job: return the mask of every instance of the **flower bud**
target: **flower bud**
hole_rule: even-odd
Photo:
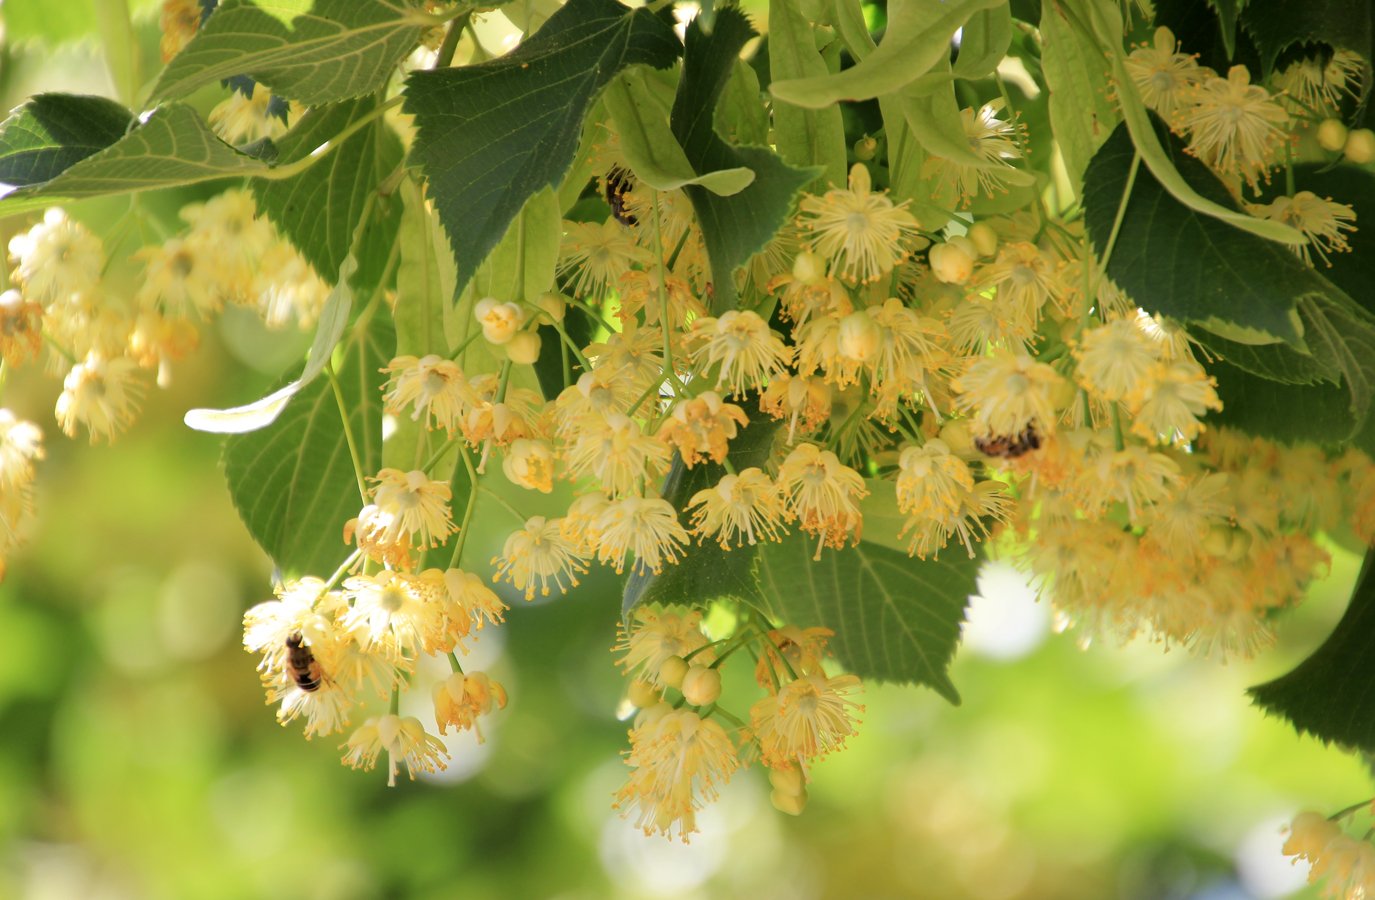
[[[482,327],[484,338],[490,343],[499,345],[508,343],[515,336],[523,321],[523,313],[519,306],[513,303],[501,303],[493,298],[488,297],[480,300],[475,304],[474,315]]]
[[[1332,152],[1342,151],[1348,140],[1348,128],[1341,120],[1334,118],[1328,118],[1321,122],[1316,130],[1316,141],[1322,149]]]
[[[857,362],[868,362],[877,352],[882,342],[882,331],[865,310],[859,310],[842,319],[839,326],[838,347],[841,356]]]
[[[795,256],[793,264],[792,273],[795,280],[803,284],[812,285],[821,281],[825,276],[825,265],[822,259],[812,252],[805,250]]]
[[[685,676],[689,670],[689,664],[680,656],[671,656],[662,663],[659,670],[659,679],[663,684],[676,689],[681,687]]]
[[[631,680],[627,694],[628,698],[633,705],[643,710],[651,708],[660,702],[661,696],[660,692],[650,683],[639,679]]]
[[[673,706],[665,701],[660,700],[644,708],[637,714],[632,726],[637,729],[651,726],[661,720],[668,714],[674,711]]]
[[[1353,163],[1362,165],[1375,161],[1375,132],[1369,129],[1361,128],[1350,132],[1345,143],[1344,150],[1346,159]]]
[[[554,457],[552,449],[548,442],[536,439],[518,438],[512,442],[507,451],[502,464],[503,472],[510,482],[526,489],[548,493],[552,491]]]
[[[967,460],[980,455],[974,445],[970,428],[967,420],[963,419],[946,420],[940,429],[939,434],[939,439],[948,446],[953,455]]]
[[[388,714],[379,718],[376,725],[379,740],[383,748],[392,751],[397,747],[396,743],[402,731],[402,720],[397,715]]]
[[[932,271],[937,280],[949,284],[965,284],[973,274],[973,268],[975,251],[973,242],[965,238],[953,238],[949,241],[932,246],[929,252],[929,260]]]
[[[981,222],[970,226],[967,232],[967,237],[974,245],[979,256],[983,258],[992,257],[996,253],[999,241],[996,231],[988,223]]]
[[[536,300],[534,305],[544,313],[554,322],[562,322],[566,313],[567,303],[563,295],[553,292],[543,292]]]
[[[805,808],[807,801],[807,795],[805,791],[796,795],[774,790],[770,796],[771,803],[779,811],[789,815],[796,816],[800,815]]]
[[[534,364],[539,358],[542,342],[538,332],[527,330],[516,333],[509,341],[506,346],[508,358],[514,363],[527,365]]]
[[[872,160],[876,155],[878,147],[878,142],[873,136],[865,135],[856,141],[853,148],[854,155],[857,160],[864,161]]]
[[[690,667],[683,678],[681,686],[682,693],[689,704],[700,707],[715,702],[721,694],[721,678],[719,670],[706,666],[695,665]]]
[[[787,768],[769,768],[768,773],[769,782],[774,790],[781,793],[794,796],[804,795],[806,791],[806,785],[805,778],[800,768],[794,767]]]

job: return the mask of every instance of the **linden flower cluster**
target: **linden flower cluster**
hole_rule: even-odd
[[[1308,861],[1310,866],[1308,878],[1310,884],[1324,883],[1320,896],[1358,900],[1375,894],[1375,847],[1368,838],[1355,838],[1344,831],[1342,822],[1370,812],[1372,802],[1364,801],[1328,817],[1313,811],[1300,812],[1289,826],[1283,854]]]
[[[625,760],[631,771],[614,805],[646,832],[687,840],[696,829],[696,813],[719,796],[719,790],[735,772],[755,759],[768,770],[773,806],[786,813],[798,816],[806,806],[811,764],[844,747],[846,740],[856,733],[862,706],[853,698],[863,690],[861,680],[853,675],[828,675],[822,665],[831,631],[820,628],[774,627],[757,612],[719,640],[710,640],[701,627],[701,612],[678,607],[639,607],[617,650],[624,651],[618,662],[631,680],[627,700],[639,709],[629,734],[631,745]],[[747,722],[722,706],[722,665],[743,648],[755,658],[754,677],[766,694],[751,705]]]
[[[4,578],[7,556],[23,543],[32,527],[34,517],[33,486],[35,475],[34,463],[44,457],[41,430],[34,424],[19,418],[9,409],[0,408],[0,579]]]

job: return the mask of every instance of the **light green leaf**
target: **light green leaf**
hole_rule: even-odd
[[[659,191],[669,191],[689,185],[699,185],[722,197],[738,193],[754,181],[755,173],[742,166],[697,176],[669,126],[669,108],[661,104],[645,80],[645,69],[638,67],[624,72],[607,86],[602,99],[616,127],[622,152],[638,180]]]
[[[511,300],[534,303],[541,294],[552,289],[562,233],[562,219],[556,194],[547,186],[530,197],[479,271],[472,284],[474,294],[479,298],[489,296],[504,301]]]
[[[415,17],[412,3],[398,0],[223,0],[192,40],[164,69],[152,92],[152,99],[174,99],[186,96],[198,88],[234,76],[247,75],[269,87],[276,94],[314,106],[374,93],[386,84],[400,61],[414,48],[426,23]]]
[[[0,184],[17,187],[40,184],[50,180],[72,166],[120,140],[136,121],[131,113],[120,104],[102,97],[64,94],[40,94],[30,98],[0,123]]]
[[[868,30],[860,0],[833,0],[831,17],[846,48],[856,60],[863,61],[877,46]]]
[[[774,102],[775,144],[784,160],[795,166],[820,166],[822,171],[811,187],[842,186],[846,184],[846,145],[842,115],[839,106],[811,109],[794,105],[780,99]],[[824,77],[830,74],[825,61],[816,47],[813,26],[802,15],[793,0],[772,0],[769,4],[769,56],[771,77],[776,80],[802,79]]]
[[[1101,47],[1107,48],[1117,99],[1132,140],[1144,163],[1161,186],[1180,203],[1194,210],[1271,241],[1294,245],[1305,244],[1305,239],[1297,230],[1278,222],[1254,217],[1202,196],[1189,185],[1172,164],[1152,123],[1150,114],[1125,66],[1126,55],[1122,45],[1123,22],[1118,6],[1082,0],[1064,0],[1067,4],[1078,8],[1078,15],[1089,22]]]
[[[731,197],[720,197],[695,184],[685,187],[701,227],[711,269],[714,295],[711,305],[713,313],[734,307],[736,296],[734,272],[769,241],[785,221],[798,191],[819,173],[813,169],[797,169],[787,165],[771,149],[730,146],[713,129],[713,113],[742,47],[755,34],[744,15],[734,7],[719,9],[712,33],[705,35],[696,19],[687,27],[684,66],[669,123],[695,172],[708,173],[744,166],[754,171],[756,178],[748,187]]]
[[[333,278],[351,249],[356,229],[370,197],[401,162],[403,151],[399,139],[381,118],[375,118],[297,176],[282,180],[255,180],[251,186],[259,207],[323,277]],[[279,164],[289,164],[305,158],[352,123],[375,113],[379,101],[374,95],[310,110],[293,129],[276,142]],[[374,201],[369,221],[359,239],[357,284],[371,286],[380,278],[397,232],[399,214],[390,198],[381,197]]]
[[[992,8],[981,10],[973,14],[962,29],[958,55],[953,65],[953,75],[958,78],[973,80],[991,75],[1006,55],[1012,39],[1011,4],[1001,4]]]
[[[951,38],[974,13],[1002,5],[1002,0],[909,0],[891,8],[889,26],[882,43],[855,66],[835,74],[773,82],[769,88],[777,99],[807,108],[819,109],[842,100],[863,100],[899,91],[949,57]]]
[[[556,187],[570,169],[587,110],[604,87],[627,66],[642,64],[663,68],[675,61],[681,46],[671,28],[645,9],[630,10],[613,0],[571,0],[511,54],[477,65],[412,73],[408,79],[405,110],[414,114],[418,131],[411,157],[422,169],[430,185],[430,193],[454,248],[460,289],[469,282],[481,261],[489,254],[527,199],[543,187]]]
[[[410,178],[403,178],[399,190],[402,207],[399,229],[400,255],[396,289],[397,297],[394,318],[397,340],[397,354],[423,356],[429,353],[444,353],[448,347],[443,330],[443,312],[452,297],[454,276],[452,259],[445,246],[445,241],[436,218],[426,205],[421,186]]]
[[[760,88],[758,75],[753,66],[742,59],[737,59],[715,110],[713,126],[716,132],[731,144],[764,146],[769,144],[769,111],[764,102],[765,97]]]
[[[341,537],[344,523],[355,516],[362,504],[338,404],[329,380],[317,379],[297,395],[270,427],[226,439],[222,460],[232,500],[249,532],[288,576],[306,574],[327,576],[340,565],[349,552]],[[335,372],[365,473],[380,468],[382,367],[390,360],[395,340],[389,320],[375,316],[365,334],[350,342]]]
[[[202,408],[189,410],[184,417],[185,424],[194,430],[210,433],[243,434],[264,428],[276,421],[291,399],[312,383],[323,370],[347,325],[353,303],[353,293],[349,283],[357,268],[355,260],[349,255],[339,270],[338,279],[323,307],[306,364],[300,377],[252,403],[228,409],[210,409]]]
[[[975,591],[978,562],[962,554],[944,555],[938,560],[917,561],[901,552],[865,541],[853,548],[823,551],[820,561],[813,561],[816,539],[800,533],[781,543],[763,546],[757,575],[764,594],[790,625],[828,627],[836,633],[829,646],[846,669],[869,680],[928,685],[954,705],[960,698],[946,671],[957,647],[967,599]]]
[[[1120,118],[1109,96],[1110,84],[1107,77],[1107,62],[1100,48],[1073,29],[1052,0],[1044,0],[1041,18],[1042,65],[1049,92],[1048,104],[1051,126],[1076,196],[1082,196],[1083,174],[1095,152],[1110,135]]]
[[[19,201],[62,198],[72,200],[118,193],[126,193],[191,184],[222,178],[250,175],[266,171],[268,166],[260,160],[240,152],[219,139],[193,109],[181,104],[174,104],[156,109],[146,121],[110,146],[71,165],[49,180],[20,188],[0,199],[0,215],[8,214]]]

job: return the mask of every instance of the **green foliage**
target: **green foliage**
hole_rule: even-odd
[[[1221,41],[1229,58],[1235,54],[1236,42],[1236,33],[1239,11],[1245,0],[1208,0],[1208,4],[1217,16]]]
[[[1296,15],[1296,6],[1285,0],[1249,0],[1241,13],[1241,25],[1251,37],[1260,53],[1267,74],[1283,50],[1297,44],[1322,43],[1334,48],[1348,49],[1358,54],[1369,64],[1372,58],[1372,11],[1368,0],[1307,0],[1302,5],[1302,15]],[[1223,8],[1217,9],[1225,31],[1227,21]],[[1363,93],[1369,90],[1368,83],[1363,83]]]
[[[248,531],[285,573],[328,576],[349,554],[341,534],[341,524],[354,517],[362,505],[341,415],[340,402],[349,412],[349,427],[355,440],[363,471],[376,472],[380,465],[382,367],[393,357],[395,337],[390,322],[377,315],[365,330],[346,343],[333,378],[316,379],[297,393],[271,426],[225,439],[223,466],[231,497]],[[342,400],[337,399],[332,382],[337,383]]]
[[[450,238],[457,262],[459,288],[465,286],[529,197],[544,187],[557,187],[573,161],[586,112],[601,89],[627,66],[642,64],[665,68],[677,58],[681,46],[669,27],[644,9],[630,11],[613,0],[571,0],[511,54],[481,64],[444,70],[415,72],[408,78],[405,110],[414,114],[418,132],[411,158],[425,173],[439,216]]]
[[[219,139],[193,109],[183,104],[169,104],[154,111],[146,120],[112,144],[53,173],[47,180],[21,187],[0,200],[0,215],[42,206],[59,199],[77,199],[158,189],[262,172],[268,168],[263,161],[239,151]],[[108,115],[94,134],[108,134],[112,117]],[[95,139],[88,136],[83,142],[89,146]],[[68,135],[67,144],[76,142]]]
[[[1147,311],[1202,325],[1219,323],[1258,334],[1278,337],[1297,345],[1301,337],[1294,324],[1297,299],[1307,296],[1339,297],[1341,292],[1281,246],[1228,226],[1175,200],[1147,167],[1134,167],[1137,151],[1126,125],[1119,126],[1094,157],[1085,174],[1085,226],[1098,254],[1104,254],[1124,201],[1125,208],[1107,266],[1107,274]],[[1224,185],[1200,162],[1185,153],[1183,143],[1162,128],[1157,132],[1171,164],[1192,190],[1215,204],[1236,208]],[[1124,198],[1134,168],[1130,197]]]
[[[251,185],[259,207],[323,277],[333,281],[352,245],[355,231],[365,210],[370,211],[370,221],[360,238],[357,282],[372,286],[380,278],[397,231],[399,211],[389,198],[369,201],[380,185],[401,163],[403,151],[397,135],[378,117],[343,141],[341,145],[294,177],[275,181],[256,180]],[[375,95],[310,110],[291,131],[276,142],[279,163],[293,163],[302,159],[359,119],[375,114],[379,101]]]
[[[682,562],[656,575],[648,572],[632,572],[626,582],[622,598],[622,612],[627,615],[638,605],[646,603],[701,605],[716,599],[729,598],[761,607],[766,603],[756,576],[756,567],[761,545],[746,545],[726,550],[713,540],[689,549]],[[702,460],[689,469],[676,453],[661,494],[679,511],[679,519],[686,529],[690,527],[689,502],[696,493],[717,484],[727,472],[721,465]],[[778,422],[757,414],[730,443],[729,458],[736,471],[751,467],[764,467],[770,458]],[[745,408],[755,407],[754,403],[744,403]]]
[[[1094,43],[1072,28],[1051,0],[1046,0],[1041,19],[1042,65],[1049,92],[1049,115],[1056,142],[1063,156],[1070,183],[1078,190],[1087,167],[1097,149],[1108,139],[1120,117],[1109,95],[1110,84],[1107,75],[1106,62],[1101,50]]]
[[[134,118],[122,105],[102,97],[64,94],[40,94],[31,98],[0,123],[0,183],[18,187],[39,184],[48,181],[73,165],[118,141],[134,123]]]
[[[846,184],[846,144],[841,108],[835,105],[812,110],[777,98],[773,104],[775,138],[779,153],[786,162],[796,166],[819,166],[823,169],[809,189]],[[769,4],[769,60],[771,77],[776,81],[827,77],[830,73],[826,63],[816,46],[815,29],[792,0],[772,0]]]
[[[802,626],[823,626],[836,631],[831,647],[844,667],[866,679],[927,685],[951,703],[959,704],[959,695],[946,672],[959,641],[961,624],[968,597],[974,592],[978,562],[957,551],[933,560],[917,561],[896,550],[866,541],[845,550],[826,551],[814,562],[816,538],[797,533],[780,544],[766,544],[761,552],[758,573],[761,586],[788,622]]]
[[[953,65],[953,73],[955,77],[972,80],[986,77],[993,74],[999,64],[1008,52],[1012,37],[1012,13],[1010,4],[1000,4],[990,8],[982,9],[974,13],[962,29],[958,55]]]
[[[370,94],[382,88],[394,72],[397,64],[413,49],[425,25],[411,15],[415,5],[408,0],[273,0],[259,3],[254,0],[223,0],[192,40],[163,71],[151,93],[154,100],[181,99],[198,88],[235,76],[247,75],[269,87],[276,94],[314,106]]]
[[[1304,661],[1286,675],[1248,690],[1255,703],[1269,712],[1289,720],[1300,732],[1309,733],[1325,742],[1333,742],[1369,753],[1375,751],[1375,686],[1369,664],[1375,656],[1375,578],[1371,578],[1372,557],[1368,555],[1346,612],[1326,641]]]
[[[724,198],[693,184],[685,188],[700,224],[711,267],[714,295],[709,305],[713,313],[728,309],[735,303],[734,271],[771,239],[787,218],[794,196],[819,173],[814,169],[801,170],[786,165],[775,152],[766,148],[730,146],[713,130],[714,112],[742,48],[755,33],[745,16],[732,6],[719,11],[712,33],[706,35],[696,19],[687,28],[683,71],[670,119],[673,134],[681,145],[693,170],[699,174],[746,166],[756,174],[754,180],[740,192]]]

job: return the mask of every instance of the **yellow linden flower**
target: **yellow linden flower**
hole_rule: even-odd
[[[628,324],[636,314],[643,312],[645,326],[656,326],[667,308],[668,321],[673,328],[682,328],[689,318],[704,316],[707,310],[688,282],[666,270],[662,272],[657,267],[646,271],[631,271],[622,275],[618,281],[621,306],[617,314],[622,321]]]
[[[1231,67],[1226,78],[1211,78],[1198,84],[1190,94],[1191,105],[1181,111],[1180,123],[1189,134],[1191,150],[1205,162],[1224,173],[1241,176],[1253,190],[1275,163],[1277,149],[1285,139],[1284,127],[1288,124],[1288,114],[1263,87],[1252,85],[1246,66]]]
[[[933,179],[944,189],[953,189],[961,200],[967,200],[982,192],[991,197],[996,191],[1005,190],[1006,173],[1012,168],[1009,161],[1023,156],[1016,140],[1016,126],[997,117],[1006,104],[1002,98],[996,98],[978,109],[966,108],[960,110],[960,118],[965,138],[972,153],[983,161],[983,165],[973,165],[934,155],[928,157],[922,168],[923,176]]]
[[[284,726],[299,718],[305,718],[304,736],[308,740],[317,735],[328,735],[342,731],[349,723],[349,714],[355,701],[342,686],[332,681],[324,681],[315,689],[307,691],[284,679],[278,689],[279,693],[269,696],[269,704],[280,698],[281,704],[276,715],[278,722]]]
[[[388,786],[395,786],[400,761],[405,763],[409,777],[413,780],[417,771],[432,772],[446,768],[448,755],[443,743],[437,738],[426,733],[418,718],[389,714],[380,717],[370,718],[352,734],[343,746],[346,751],[342,762],[356,769],[372,770],[378,757],[384,750],[388,756]]]
[[[630,732],[631,746],[626,762],[633,770],[626,785],[618,792],[615,807],[625,811],[647,835],[659,833],[670,839],[676,835],[686,843],[690,834],[696,831],[695,812],[718,797],[719,786],[725,784],[740,764],[734,744],[723,728],[715,720],[702,718],[693,710],[681,709],[667,711],[647,719]]]
[[[1328,253],[1347,252],[1352,249],[1345,233],[1355,231],[1356,214],[1351,206],[1320,198],[1309,191],[1299,191],[1292,197],[1282,196],[1267,204],[1255,207],[1254,211],[1261,217],[1289,224],[1303,233],[1309,242],[1292,248],[1307,264],[1313,265],[1312,254],[1316,254],[1326,266],[1331,267]]]
[[[435,684],[432,691],[436,722],[441,735],[447,734],[447,728],[452,725],[457,731],[474,730],[479,743],[485,742],[479,719],[495,710],[504,709],[507,703],[507,695],[503,686],[482,672],[454,672],[446,679]]]
[[[729,384],[731,396],[739,396],[747,389],[760,386],[764,379],[784,370],[790,359],[790,351],[778,333],[771,330],[765,321],[756,312],[745,310],[730,310],[718,318],[702,317],[694,321],[689,339],[696,344],[692,360],[704,368],[720,365],[716,385],[717,389]]]
[[[1179,465],[1166,454],[1151,451],[1137,444],[1128,444],[1124,449],[1104,454],[1098,457],[1092,469],[1092,486],[1089,490],[1091,509],[1100,509],[1112,501],[1125,504],[1131,522],[1136,523],[1151,506],[1169,496],[1181,478]]]
[[[419,358],[407,354],[392,359],[382,371],[389,376],[384,397],[384,405],[387,412],[398,416],[409,407],[412,421],[423,421],[428,429],[442,429],[451,434],[455,431],[471,399],[467,382],[456,362],[433,354]]]
[[[1036,317],[1032,308],[1010,302],[1002,294],[994,293],[990,295],[974,294],[966,297],[948,313],[947,327],[953,349],[968,354],[981,354],[988,347],[999,347],[1018,353],[1025,353],[1036,336]]]
[[[42,308],[39,303],[26,300],[18,290],[10,289],[0,293],[0,357],[9,367],[17,367],[32,359],[38,359],[42,348]]]
[[[1179,46],[1171,30],[1163,26],[1156,29],[1152,44],[1132,51],[1123,63],[1143,102],[1168,122],[1173,120],[1177,111],[1186,103],[1190,88],[1204,77],[1206,71],[1199,66],[1193,56],[1178,52]]]
[[[0,408],[0,492],[18,490],[34,480],[34,462],[46,457],[42,442],[42,432],[35,424],[19,418],[9,409]]]
[[[421,548],[434,548],[457,529],[451,519],[448,501],[452,498],[449,483],[431,480],[423,471],[415,470],[408,472],[387,468],[368,480],[375,484],[371,492],[375,506],[389,519],[386,535],[379,539],[385,543],[408,543],[414,537]]]
[[[554,467],[554,456],[552,447],[547,441],[521,438],[513,441],[507,450],[502,465],[504,473],[509,481],[527,489],[539,491],[546,494],[551,492]]]
[[[965,372],[951,384],[958,394],[954,402],[960,409],[970,412],[974,426],[985,435],[1000,436],[1020,435],[1032,424],[1044,434],[1053,433],[1057,418],[1054,397],[1063,379],[1050,365],[1036,362],[1030,355],[997,354],[972,360]]]
[[[568,292],[576,296],[600,301],[609,287],[616,283],[634,265],[648,265],[652,257],[641,247],[635,246],[635,235],[613,218],[609,218],[603,223],[564,223],[564,241],[558,252],[558,273],[568,279]]]
[[[421,578],[431,581],[435,586],[434,594],[444,606],[444,613],[451,623],[446,629],[459,637],[466,636],[473,626],[480,630],[489,624],[498,624],[504,621],[504,613],[508,608],[477,574],[454,568],[443,571],[432,569],[421,573]]]
[[[390,571],[384,571],[371,575],[352,576],[343,582],[343,593],[352,605],[341,616],[340,623],[354,638],[365,652],[374,653],[392,661],[415,658],[418,654],[435,652],[444,642],[443,606],[434,595],[434,586],[421,577]]]
[[[658,438],[678,451],[685,465],[690,468],[705,458],[721,464],[728,452],[728,442],[736,437],[738,427],[748,425],[748,416],[739,406],[723,402],[719,395],[711,390],[677,404],[672,413],[659,428]]]
[[[598,421],[590,417],[584,419],[567,455],[568,477],[573,478],[588,477],[593,479],[602,490],[613,497],[640,495],[643,481],[656,477],[669,465],[670,450],[653,437],[644,434],[639,423],[620,413],[610,413]]]
[[[896,205],[883,193],[872,193],[869,171],[863,163],[856,163],[850,170],[847,189],[833,188],[820,197],[806,194],[800,202],[799,226],[809,233],[810,249],[830,261],[833,272],[850,282],[871,282],[888,273],[909,254],[911,241],[918,233],[918,224],[906,208],[906,201]]]
[[[658,329],[640,327],[632,321],[627,323],[623,330],[609,334],[604,340],[587,345],[584,353],[594,364],[594,372],[609,382],[629,384],[628,392],[632,400],[648,384],[659,377],[663,370],[662,335]]]
[[[971,560],[975,555],[973,544],[988,537],[990,532],[987,522],[1006,522],[1010,516],[1014,501],[1006,492],[1006,485],[999,481],[984,481],[975,483],[972,489],[959,494],[957,507],[952,511],[931,510],[907,518],[898,538],[908,537],[908,554],[924,560],[928,555],[935,556],[948,544],[951,537],[958,536]]]
[[[665,564],[677,564],[688,539],[687,533],[678,520],[677,512],[669,501],[658,498],[627,497],[610,503],[599,516],[594,527],[598,537],[598,560],[604,563],[612,562],[618,574],[623,573],[627,554],[632,552],[637,559],[632,571],[659,573]]]
[[[186,240],[198,247],[211,247],[215,275],[225,296],[243,303],[257,303],[258,291],[254,288],[262,275],[264,257],[276,246],[281,244],[270,221],[258,216],[254,198],[247,189],[227,190],[203,203],[190,204],[182,208],[179,215],[191,228]]]
[[[754,545],[761,539],[778,541],[780,530],[787,532],[781,523],[786,513],[778,486],[759,468],[749,467],[736,474],[726,474],[715,486],[696,492],[687,505],[693,508],[692,517],[693,530],[700,540],[714,537],[725,550],[746,543]]]
[[[528,519],[523,529],[518,530],[507,538],[501,555],[491,560],[498,567],[492,581],[508,580],[519,590],[523,591],[526,600],[533,600],[537,591],[544,596],[549,596],[551,583],[562,593],[579,584],[578,575],[587,572],[586,564],[576,545],[567,539],[561,532],[561,520],[536,516]]]
[[[804,766],[842,748],[849,737],[857,733],[858,720],[853,716],[865,708],[850,697],[862,691],[863,685],[857,676],[847,674],[828,678],[823,673],[814,672],[799,677],[753,705],[750,712],[751,723],[760,746],[761,760],[770,767]]]
[[[765,292],[779,295],[782,316],[794,322],[794,328],[800,327],[815,315],[846,315],[854,309],[849,294],[840,282],[826,273],[825,262],[812,251],[801,251],[794,259],[791,272],[776,276],[765,285]]]
[[[698,610],[681,610],[671,607],[660,610],[645,606],[635,608],[634,624],[624,632],[622,639],[613,650],[623,650],[624,654],[615,664],[624,667],[626,676],[638,678],[657,688],[665,687],[659,672],[663,663],[671,657],[690,657],[694,663],[704,665],[714,661],[715,657],[700,627],[702,613]]]
[[[1351,898],[1363,898],[1375,894],[1375,846],[1367,840],[1358,839],[1345,834],[1337,824],[1312,812],[1300,813],[1291,826],[1291,833],[1283,848],[1285,854],[1305,858],[1310,862],[1309,879],[1310,885],[1325,880],[1324,896]]]
[[[772,378],[760,397],[760,410],[776,419],[788,419],[787,444],[792,443],[799,427],[806,433],[812,432],[829,418],[832,406],[831,389],[822,379],[784,373]]]
[[[984,267],[979,275],[978,286],[980,290],[995,289],[1001,305],[1014,311],[1016,315],[1037,322],[1047,301],[1056,300],[1065,292],[1057,274],[1054,262],[1034,244],[1023,241],[1005,244],[999,248],[996,259]]]
[[[607,415],[626,412],[644,388],[624,375],[624,370],[607,364],[581,374],[575,383],[562,391],[554,402],[554,416],[557,423],[556,434],[562,438],[575,441],[577,435],[588,428],[597,429]],[[661,371],[656,369],[655,378]]]
[[[1149,440],[1193,441],[1204,428],[1199,419],[1210,410],[1218,411],[1223,407],[1215,389],[1215,382],[1193,359],[1181,359],[1169,364],[1158,364],[1147,381],[1126,400],[1133,413],[1132,431]]]
[[[1081,384],[1099,398],[1109,401],[1122,400],[1146,382],[1154,366],[1159,360],[1158,345],[1145,334],[1134,317],[1120,319],[1088,329],[1082,335],[1073,350],[1077,364],[1076,373]]]
[[[842,548],[850,535],[858,543],[863,523],[858,501],[869,493],[859,472],[841,463],[834,453],[806,443],[797,446],[780,465],[778,480],[792,513],[797,517],[802,528],[819,538],[814,559],[819,559],[823,546]]]
[[[161,58],[164,63],[168,62],[186,46],[198,31],[203,13],[203,9],[199,0],[163,0],[161,8],[160,21],[161,36],[159,45]]]
[[[824,675],[822,664],[828,642],[835,634],[831,629],[819,627],[801,628],[797,626],[788,625],[768,632],[755,668],[756,683],[772,693],[777,693],[780,687],[778,679],[807,675]]]
[[[27,231],[11,238],[8,245],[9,258],[16,264],[11,275],[19,282],[24,299],[47,307],[57,304],[82,303],[85,295],[96,289],[106,260],[101,240],[80,223],[73,220],[60,208],[51,208],[45,211],[44,220]]]
[[[964,494],[973,490],[974,480],[967,464],[952,453],[944,441],[933,439],[921,446],[907,446],[899,456],[899,473],[896,480],[896,497],[899,510],[907,515],[948,515],[958,511]]]
[[[214,107],[209,114],[209,124],[225,142],[235,145],[247,144],[264,139],[280,138],[288,129],[287,116],[289,105],[281,98],[274,97],[270,89],[260,83],[254,83],[249,95],[238,89],[231,90],[229,96]],[[297,119],[303,110],[293,102],[292,119]]]
[[[579,496],[569,507],[567,514],[561,521],[562,534],[575,547],[580,555],[589,556],[596,555],[599,536],[596,530],[596,523],[611,501],[600,491]]]
[[[317,321],[328,298],[331,288],[315,271],[293,245],[286,241],[275,241],[263,254],[248,291],[250,304],[255,306],[269,328],[282,328],[293,325],[301,329],[307,329]]]
[[[127,357],[108,358],[93,351],[87,355],[84,361],[72,367],[64,380],[64,390],[56,402],[55,416],[63,431],[70,437],[75,435],[78,425],[84,426],[90,433],[91,442],[95,443],[102,439],[111,441],[129,426],[136,414],[145,388],[138,379],[138,364]]]
[[[1148,516],[1148,536],[1158,541],[1170,552],[1185,554],[1195,552],[1213,529],[1226,524],[1232,515],[1227,473],[1208,473],[1189,478],[1175,488],[1167,497],[1158,499],[1151,505]]]

